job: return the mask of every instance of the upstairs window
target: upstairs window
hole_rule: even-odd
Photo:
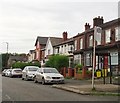
[[[77,50],[77,40],[75,40],[74,47],[75,45],[75,50]]]
[[[93,35],[92,35],[90,36],[89,37],[89,47],[93,46]]]
[[[83,38],[81,38],[80,41],[80,49],[83,49]]]
[[[110,41],[111,33],[110,29],[106,30],[105,31],[105,37],[106,43],[109,43]]]
[[[116,27],[115,30],[115,41],[119,41],[120,39],[120,27]]]

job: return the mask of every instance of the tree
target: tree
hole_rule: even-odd
[[[57,55],[59,54],[51,56],[47,62],[46,62],[45,66],[50,67],[57,68],[55,69],[59,70],[64,67],[68,67],[69,63],[69,60],[67,56],[63,55]]]

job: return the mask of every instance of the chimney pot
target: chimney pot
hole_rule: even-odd
[[[98,26],[102,24],[103,24],[104,20],[102,16],[100,17],[99,15],[98,18],[94,18],[93,21],[93,28],[94,26]]]
[[[85,31],[90,29],[90,27],[89,23],[86,23],[85,26]]]
[[[63,32],[63,41],[66,41],[68,39],[67,36],[68,35],[67,32]]]

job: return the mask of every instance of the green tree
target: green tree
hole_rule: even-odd
[[[63,55],[57,55],[59,54],[51,56],[47,62],[46,62],[45,66],[49,67],[53,67],[59,70],[64,67],[68,67],[69,63],[69,60],[67,56]]]

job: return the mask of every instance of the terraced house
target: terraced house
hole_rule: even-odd
[[[118,65],[119,67],[120,61],[120,31],[120,19],[117,19],[104,23],[104,21],[103,17],[100,17],[100,16],[93,19],[93,26],[91,29],[89,23],[86,23],[85,26],[85,31],[81,33],[77,34],[79,35],[74,36],[74,45],[75,49],[73,53],[74,55],[74,61],[75,63],[79,63],[83,65],[84,67],[88,69],[92,69],[93,62],[93,47],[94,31],[94,27],[96,26],[100,26],[98,27],[102,28],[102,31],[99,36],[99,42],[95,42],[96,48],[96,60],[95,62],[96,66],[96,70],[99,69],[107,69],[109,72],[110,65],[111,63],[111,68],[113,72],[117,74],[120,71]]]

